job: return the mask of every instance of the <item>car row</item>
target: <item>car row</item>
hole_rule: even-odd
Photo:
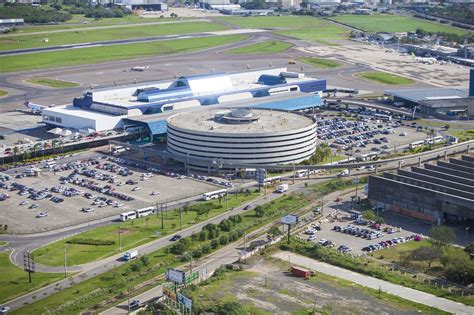
[[[385,234],[380,231],[375,231],[365,228],[349,225],[345,227],[337,226],[337,225],[333,227],[333,230],[339,232],[351,235],[358,237],[365,238],[371,240],[377,238],[383,237],[384,235]]]
[[[409,241],[415,240],[416,241],[420,241],[424,238],[420,235],[413,234],[413,235],[406,237],[397,237],[390,240],[382,241],[378,243],[369,245],[362,248],[362,251],[368,253],[379,250],[402,243]]]

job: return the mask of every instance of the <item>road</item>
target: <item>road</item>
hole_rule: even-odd
[[[44,298],[53,294],[62,289],[68,288],[73,284],[81,282],[126,263],[118,259],[122,258],[123,252],[99,261],[89,263],[80,266],[80,272],[71,277],[65,279],[17,298],[6,303],[13,310],[17,309],[25,305],[37,301],[39,297]],[[178,234],[184,237],[190,236],[194,233],[198,233],[207,223],[218,223],[229,216],[241,213],[244,207],[249,204],[253,207],[272,201],[282,195],[275,192],[256,199],[232,210],[226,212],[178,232],[165,237],[140,246],[136,247],[140,255],[148,254],[170,245],[170,240],[174,235]],[[304,187],[305,182],[301,182],[289,187],[289,192],[294,192]],[[68,267],[68,270],[74,270],[74,267]],[[313,180],[313,182],[319,182],[320,180]]]
[[[399,285],[393,284],[389,282],[364,275],[341,268],[332,265],[317,261],[313,259],[289,252],[278,252],[272,256],[285,261],[290,261],[291,263],[335,277],[350,281],[363,286],[378,290],[379,288],[384,292],[415,302],[430,306],[455,314],[474,314],[474,308],[460,303],[409,288]]]

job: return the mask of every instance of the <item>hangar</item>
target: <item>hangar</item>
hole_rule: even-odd
[[[422,167],[412,167],[410,171],[399,169],[396,174],[386,172],[381,176],[370,176],[368,186],[368,200],[377,207],[411,217],[438,224],[448,221],[474,221],[474,155],[470,155],[463,155],[460,159],[450,158],[449,162],[438,160],[436,164],[426,164]]]

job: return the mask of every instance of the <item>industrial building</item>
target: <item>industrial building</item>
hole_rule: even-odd
[[[167,4],[160,0],[116,0],[115,5],[123,6],[124,7],[130,10],[135,10],[139,9],[147,11],[166,11],[168,8]]]
[[[470,84],[469,89],[445,88],[415,89],[389,90],[385,91],[385,95],[393,97],[393,104],[396,106],[401,106],[410,108],[414,108],[423,115],[432,116],[442,119],[455,119],[459,120],[466,119],[472,119],[474,116],[474,69],[470,69]]]
[[[80,98],[75,98],[72,105],[47,108],[43,109],[43,121],[47,126],[65,128],[76,130],[85,129],[93,129],[97,132],[123,128],[127,119],[196,107],[222,104],[233,101],[260,99],[279,94],[289,94],[301,92],[314,94],[321,96],[326,87],[326,81],[307,77],[302,73],[288,72],[286,68],[258,70],[229,74],[221,73],[181,77],[171,81],[152,82],[147,84],[126,86],[118,88],[88,91]]]
[[[190,166],[195,167],[207,167],[222,160],[227,164],[280,164],[299,163],[311,157],[316,149],[316,123],[310,118],[299,114],[283,111],[274,111],[270,109],[256,109],[238,108],[225,110],[213,108],[209,108],[176,114],[167,119],[167,152],[181,159],[188,159]]]
[[[439,160],[436,164],[426,164],[422,167],[412,167],[410,171],[399,169],[396,174],[386,172],[381,176],[370,176],[368,186],[368,200],[376,207],[425,221],[440,224],[446,221],[474,221],[474,155],[463,155],[460,159],[450,158],[448,162]]]

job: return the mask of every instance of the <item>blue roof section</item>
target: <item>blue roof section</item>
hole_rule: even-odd
[[[153,135],[166,134],[167,130],[167,121],[165,120],[161,120],[157,121],[145,122]]]
[[[320,106],[324,103],[319,95],[310,95],[306,96],[278,101],[275,101],[255,106],[249,106],[258,109],[268,109],[290,111],[302,110],[306,109]]]
[[[263,85],[274,86],[272,85],[286,84],[287,82],[285,78],[281,76],[279,76],[263,74],[259,77],[258,82],[259,84]]]

